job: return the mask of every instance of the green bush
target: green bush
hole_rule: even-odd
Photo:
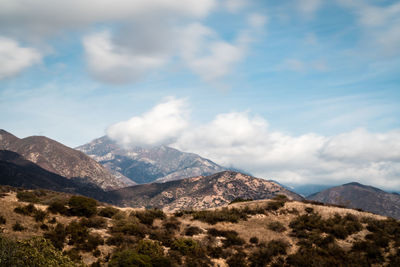
[[[55,228],[45,233],[44,236],[46,239],[50,240],[54,247],[60,250],[62,250],[64,246],[65,240],[67,235],[64,224],[58,223],[55,227]]]
[[[89,228],[102,229],[107,227],[107,223],[105,219],[101,217],[95,216],[93,217],[87,218],[83,218],[80,220],[80,224],[85,226]]]
[[[249,242],[253,244],[258,244],[259,242],[259,241],[258,237],[253,236],[253,237],[250,238]]]
[[[100,209],[98,213],[98,215],[104,217],[111,218],[120,211],[116,208],[112,207],[106,207],[101,209]]]
[[[54,200],[56,201],[51,202],[47,209],[48,209],[48,211],[54,214],[58,214],[57,213],[64,215],[67,215],[68,213],[68,209],[63,202],[59,200]]]
[[[220,236],[225,238],[223,241],[224,247],[237,246],[243,245],[246,242],[241,238],[240,238],[237,232],[232,230],[219,230],[214,228],[210,228],[209,230],[208,228],[208,234],[211,236]]]
[[[245,253],[243,251],[239,251],[227,259],[227,261],[226,261],[229,267],[243,267],[247,266],[246,257],[247,257]]]
[[[25,230],[25,226],[24,228],[20,223],[20,222],[17,221],[12,227],[13,231],[21,231]]]
[[[36,222],[43,222],[47,215],[47,212],[43,211],[39,209],[38,209],[34,212],[33,216]]]
[[[132,212],[131,215],[137,217],[142,224],[145,224],[151,226],[153,223],[154,219],[165,219],[166,217],[165,213],[161,210],[157,209],[151,209],[149,210],[148,210]]]
[[[200,234],[204,232],[202,229],[196,226],[191,226],[187,227],[185,231],[185,235],[190,236],[196,235]]]
[[[6,224],[6,218],[4,216],[0,215],[0,224]]]
[[[182,255],[195,255],[199,252],[200,248],[198,243],[194,240],[192,239],[182,238],[181,238],[176,240],[172,243],[171,248],[173,250],[179,251]]]
[[[120,252],[114,253],[111,259],[108,264],[109,267],[152,267],[151,258],[150,256],[140,254],[135,251],[127,249]]]
[[[28,215],[26,216],[32,215],[36,210],[37,212],[37,210],[33,204],[29,204],[25,206],[20,206],[15,208],[14,211],[16,213],[23,215]]]
[[[221,209],[213,210],[209,210],[199,211],[193,212],[193,219],[202,221],[211,224],[215,224],[219,222],[229,222],[236,223],[240,220],[247,220],[248,216],[246,212],[235,208],[223,208]]]
[[[30,191],[19,191],[16,196],[19,201],[35,203],[39,202],[39,199],[35,193]]]
[[[74,216],[81,216],[90,217],[96,214],[97,212],[97,201],[91,198],[80,196],[73,196],[69,199],[68,204],[70,208],[69,209],[69,213]]]
[[[268,211],[276,211],[283,207],[285,205],[285,201],[281,200],[277,200],[273,201],[269,201],[267,204],[266,209]]]
[[[36,237],[28,240],[24,241],[15,242],[0,236],[0,266],[30,266],[35,267],[50,266],[59,267],[57,266],[67,267],[76,266],[69,258],[65,256],[59,251],[54,248],[51,243],[44,239]]]
[[[270,262],[274,256],[281,255],[285,255],[289,244],[282,240],[273,240],[268,243],[266,247],[262,247],[257,250],[254,252],[249,256],[249,260],[251,264],[251,266],[265,266],[270,263]]]
[[[268,224],[268,228],[273,231],[281,233],[287,230],[286,229],[286,228],[281,222],[277,221],[273,221]]]

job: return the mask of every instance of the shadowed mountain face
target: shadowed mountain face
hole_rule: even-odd
[[[78,181],[80,180],[69,179],[48,171],[35,164],[32,162],[25,159],[20,155],[14,152],[5,150],[0,150],[0,184],[31,189],[45,189],[70,193],[77,193],[101,199],[105,192],[99,188],[93,185],[83,184]]]
[[[400,219],[400,195],[398,194],[388,193],[377,188],[356,183],[350,183],[339,186],[330,188],[318,193],[311,195],[306,199],[332,204],[342,205],[347,207],[356,208],[382,215]]]
[[[110,192],[110,201],[114,204],[123,206],[144,207],[156,207],[171,211],[182,209],[203,209],[217,207],[226,205],[236,198],[253,199],[265,199],[272,198],[279,194],[286,195],[289,199],[300,200],[303,198],[284,188],[276,183],[262,179],[256,178],[236,172],[226,171],[208,176],[202,176],[184,179],[163,183],[154,183],[124,188]]]
[[[27,160],[31,161],[47,171],[54,173],[67,178],[73,178],[80,179],[81,182],[95,185],[105,190],[111,190],[135,184],[128,179],[114,176],[107,171],[103,166],[83,153],[68,147],[48,138],[41,136],[33,136],[21,139],[3,130],[0,130],[0,149],[12,151],[17,153]]]
[[[185,153],[175,149],[165,146],[159,146],[147,148],[137,147],[126,149],[123,148],[107,137],[104,136],[82,146],[75,148],[85,153],[100,163],[117,176],[125,176],[137,183],[163,182],[177,180],[184,178],[198,176],[203,176],[212,174],[226,170],[226,169],[209,160],[192,153]]]

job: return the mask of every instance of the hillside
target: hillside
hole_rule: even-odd
[[[262,200],[236,203],[222,208],[200,211],[182,211],[174,213],[164,213],[158,210],[149,210],[111,207],[83,198],[43,190],[23,191],[0,186],[0,226],[2,230],[0,237],[2,251],[8,253],[0,253],[0,261],[7,266],[80,266],[84,264],[95,266],[222,266],[400,266],[400,241],[398,233],[400,229],[400,222],[381,216],[355,210],[288,200],[280,196],[271,200]],[[35,201],[31,205],[26,201]]]
[[[83,153],[63,145],[53,140],[43,136],[33,136],[21,139],[3,130],[0,130],[0,149],[12,151],[17,153],[26,159],[36,164],[42,168],[48,171],[70,179],[77,179],[81,182],[95,185],[105,190],[115,189],[135,184],[128,179],[119,178],[112,175],[100,164]]]
[[[341,205],[352,208],[356,208],[382,215],[400,219],[400,195],[395,193],[388,193],[377,188],[356,183],[350,183],[339,186],[330,188],[307,197],[307,199],[313,200],[325,203]]]
[[[226,171],[208,176],[201,176],[163,183],[154,183],[129,187],[110,192],[110,202],[117,205],[136,207],[154,207],[161,208],[165,210],[194,209],[201,209],[219,207],[229,203],[236,198],[249,199],[263,199],[272,198],[278,194],[282,194],[287,196],[291,199],[299,200],[303,199],[298,195],[273,182],[230,171]]]
[[[20,155],[14,152],[5,150],[0,150],[0,184],[31,189],[46,189],[55,191],[72,193],[85,195],[96,198],[102,199],[106,193],[97,186],[78,182],[80,180],[69,179],[48,171],[30,161],[26,160]]]
[[[210,175],[226,169],[209,160],[192,153],[185,153],[173,148],[166,146],[158,146],[146,148],[142,147],[124,148],[104,135],[103,137],[96,139],[89,143],[75,148],[85,153],[103,165],[115,175],[125,176],[129,178],[133,181],[140,184],[154,182],[165,182],[189,177]]]

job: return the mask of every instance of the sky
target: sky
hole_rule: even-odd
[[[400,2],[384,0],[289,0],[285,1],[267,0],[88,0],[84,1],[24,0],[1,0],[0,5],[0,127],[20,137],[44,135],[72,147],[81,145],[105,134],[125,146],[169,145],[183,151],[196,153],[224,166],[242,169],[256,176],[289,184],[337,184],[355,181],[391,190],[400,190]]]

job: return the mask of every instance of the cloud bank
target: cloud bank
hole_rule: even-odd
[[[128,83],[138,81],[153,71],[160,69],[169,63],[177,61],[179,66],[187,67],[202,79],[208,82],[213,82],[226,76],[232,71],[234,65],[244,59],[248,43],[239,40],[243,30],[238,30],[236,40],[225,40],[213,29],[204,25],[203,19],[215,11],[234,13],[244,8],[246,2],[235,0],[223,1],[211,0],[184,0],[137,0],[133,1],[121,0],[110,1],[96,0],[59,2],[50,0],[40,0],[33,2],[26,0],[5,0],[0,2],[0,34],[4,34],[20,41],[43,44],[57,36],[73,31],[83,33],[82,42],[88,70],[94,78],[103,82],[113,84]],[[249,33],[255,28],[261,29],[264,24],[264,15],[254,14],[245,29]],[[257,33],[253,32],[253,40]]]
[[[283,183],[294,184],[308,183],[337,184],[354,181],[390,189],[400,189],[400,129],[383,133],[372,133],[364,129],[359,129],[333,136],[324,136],[312,133],[296,136],[271,129],[266,120],[259,116],[252,115],[248,112],[235,112],[219,114],[211,121],[202,125],[193,126],[189,122],[189,112],[183,108],[185,101],[181,99],[172,99],[156,106],[149,112],[112,126],[108,129],[107,134],[113,139],[125,145],[155,145],[163,143],[184,151],[197,153],[225,166],[231,166],[245,170],[257,176],[276,180]]]

